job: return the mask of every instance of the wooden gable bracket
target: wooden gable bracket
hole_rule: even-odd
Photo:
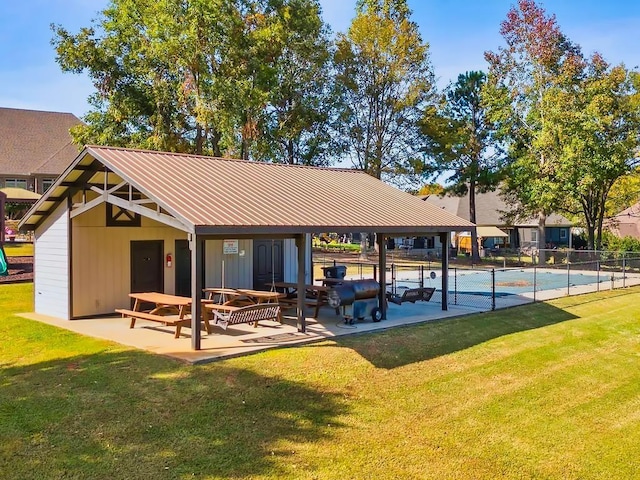
[[[161,212],[159,204],[154,211],[154,209],[144,206],[144,204],[157,203],[150,199],[134,199],[133,188],[131,185],[124,181],[114,186],[110,186],[106,184],[106,174],[105,177],[105,188],[100,188],[94,185],[89,189],[100,195],[93,200],[86,202],[83,195],[83,202],[74,205],[69,217],[73,218],[92,209],[103,203],[114,205],[120,208],[159,222],[185,232],[191,232],[192,228],[170,215]],[[124,199],[114,194],[124,187],[128,187],[128,199]]]

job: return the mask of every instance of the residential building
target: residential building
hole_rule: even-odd
[[[0,188],[23,188],[40,194],[45,192],[78,154],[80,149],[72,143],[70,128],[82,122],[73,114],[8,108],[0,108]]]
[[[478,235],[482,240],[482,246],[489,249],[502,248],[544,248],[567,247],[571,246],[570,233],[572,224],[570,220],[558,214],[552,214],[547,217],[544,242],[540,242],[538,238],[538,218],[533,218],[511,224],[505,221],[504,217],[509,208],[498,192],[476,193],[476,222]],[[470,220],[469,209],[469,194],[461,197],[432,195],[421,196],[422,199],[466,220]],[[463,234],[454,239],[454,245],[458,246],[456,241],[461,241],[466,236]]]

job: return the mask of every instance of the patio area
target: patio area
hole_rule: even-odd
[[[353,325],[347,324],[331,307],[322,307],[318,319],[307,317],[307,331],[303,333],[297,331],[296,318],[290,315],[294,312],[287,309],[282,324],[272,321],[262,321],[257,329],[248,324],[232,325],[225,330],[216,326],[212,326],[212,334],[202,333],[201,350],[192,350],[190,329],[184,329],[180,338],[174,339],[175,327],[158,325],[158,323],[139,320],[133,329],[129,328],[130,319],[118,316],[100,317],[72,320],[62,320],[35,313],[22,314],[23,317],[89,336],[107,340],[153,353],[168,356],[189,363],[203,363],[240,355],[245,355],[272,348],[290,346],[322,340],[334,337],[375,331],[480,312],[477,308],[450,306],[448,311],[443,311],[439,302],[433,300],[429,302],[405,303],[401,305],[389,304],[386,320],[376,323],[369,318],[355,321]]]

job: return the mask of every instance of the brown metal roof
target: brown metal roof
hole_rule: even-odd
[[[455,230],[468,230],[473,224],[359,171],[254,162],[192,155],[90,146],[77,158],[76,163],[88,164],[88,157],[94,158],[153,200],[165,210],[198,233],[211,234],[247,227],[247,233],[257,230],[264,233],[331,231],[375,231],[387,233],[414,232],[441,232]],[[72,165],[65,175],[74,178]],[[27,225],[38,221],[26,220]],[[52,190],[60,193],[60,187]],[[46,195],[42,202],[46,206]]]
[[[72,138],[69,132],[70,128],[82,122],[71,113],[65,113],[38,111],[7,108],[0,108],[0,160],[1,174],[6,175],[29,175],[34,174],[59,175],[78,154],[79,149],[72,144]]]

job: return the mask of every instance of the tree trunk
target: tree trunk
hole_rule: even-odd
[[[363,232],[361,232],[360,249],[360,259],[365,260],[369,259],[368,258],[367,250],[368,250],[367,242],[368,238],[368,234]]]
[[[588,243],[588,247],[587,245],[588,250],[595,250],[596,248],[595,239],[596,235],[595,234],[596,226],[594,225],[587,225]]]
[[[476,182],[473,180],[471,180],[469,188],[469,217],[471,222],[475,224],[476,222],[476,203],[475,192]],[[471,233],[471,250],[472,263],[479,263],[480,261],[478,238],[476,229],[473,229]]]
[[[197,125],[196,130],[196,134],[195,145],[196,143],[195,153],[202,156],[203,150],[204,138],[203,131],[202,127],[199,125]]]
[[[544,265],[546,262],[546,250],[545,252],[546,244],[546,220],[547,216],[545,212],[540,212],[538,220],[538,245],[539,265]]]
[[[295,161],[294,144],[293,140],[289,139],[286,143],[287,155],[287,162],[292,165],[296,163]]]

